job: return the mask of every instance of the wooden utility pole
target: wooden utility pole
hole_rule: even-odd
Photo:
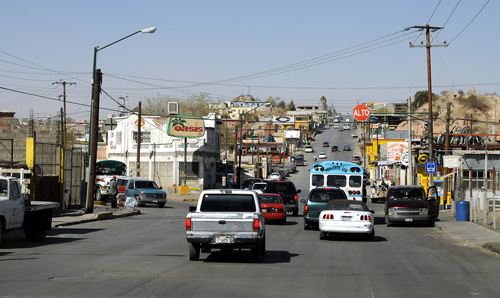
[[[138,109],[137,132],[137,149],[136,168],[136,176],[139,177],[141,176],[140,173],[141,172],[140,165],[141,137],[141,127],[142,123],[141,114],[142,111],[141,106],[141,102],[139,101]]]
[[[449,139],[450,119],[451,111],[450,106],[451,108],[451,103],[447,103],[446,123],[446,128],[445,133],[446,131],[445,140],[445,156],[449,155],[448,149],[449,151]],[[444,205],[446,206],[448,190],[448,177],[444,178],[442,179],[444,179],[443,188],[443,197],[445,202]],[[443,176],[447,175],[448,173],[448,168],[444,166]]]
[[[61,84],[63,87],[63,133],[62,142],[64,150],[66,147],[66,139],[67,133],[66,126],[67,128],[66,122],[67,124],[66,113],[66,85],[73,85],[77,83],[73,82],[67,82],[62,80],[59,82],[55,82],[52,84]]]
[[[93,88],[93,94],[92,117],[91,137],[90,144],[89,176],[87,196],[86,209],[85,213],[93,213],[94,201],[94,192],[96,175],[95,174],[96,171],[98,134],[99,107],[100,96],[102,77],[101,69],[97,69],[95,73]]]
[[[428,99],[429,121],[428,125],[429,131],[429,135],[428,139],[429,145],[428,144],[429,152],[429,161],[433,161],[433,124],[432,101],[432,90],[431,67],[431,63],[430,48],[433,46],[448,46],[447,44],[443,45],[431,45],[430,40],[430,30],[439,30],[444,28],[442,27],[432,27],[428,25],[422,26],[414,26],[411,28],[422,29],[426,29],[426,42],[425,46],[427,50],[427,66],[428,88]],[[433,175],[431,172],[430,177],[430,186],[433,186]],[[410,47],[424,47],[422,46],[417,46],[410,43]]]

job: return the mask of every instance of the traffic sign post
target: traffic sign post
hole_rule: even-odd
[[[369,108],[365,105],[359,104],[361,105],[357,105],[353,110],[353,114],[354,118],[358,121],[366,121],[370,116],[370,112]]]

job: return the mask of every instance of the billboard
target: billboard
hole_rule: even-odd
[[[176,115],[168,118],[167,127],[167,134],[171,136],[189,138],[196,138],[203,137],[205,133],[204,119],[200,116],[186,115]]]
[[[387,142],[387,161],[394,161],[403,162],[402,157],[403,153],[408,153],[408,143],[406,142]]]

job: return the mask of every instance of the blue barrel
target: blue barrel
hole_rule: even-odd
[[[467,201],[458,201],[460,202],[456,202],[456,220],[459,221],[469,221],[469,202]]]

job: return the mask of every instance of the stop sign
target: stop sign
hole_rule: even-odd
[[[359,104],[361,105],[357,105],[353,110],[353,114],[354,118],[358,121],[363,121],[367,120],[370,116],[370,112],[369,108],[365,105]]]

